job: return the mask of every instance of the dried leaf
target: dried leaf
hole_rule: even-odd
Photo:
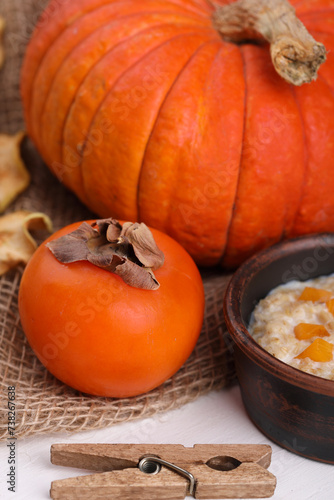
[[[55,257],[63,263],[71,263],[88,259],[89,249],[87,243],[95,238],[100,236],[98,232],[91,227],[88,223],[84,222],[78,229],[67,235],[61,238],[59,238],[47,244],[47,245],[51,250]]]
[[[144,223],[124,223],[121,237],[126,238],[133,247],[135,255],[144,266],[155,270],[162,266],[164,262],[164,254],[157,246],[150,230]]]
[[[15,199],[17,195],[26,189],[30,181],[30,176],[21,158],[20,151],[20,145],[25,135],[24,131],[12,136],[0,134],[0,213],[4,211],[9,204]]]
[[[26,264],[38,246],[29,231],[34,230],[46,230],[52,233],[52,225],[51,221],[45,214],[26,211],[19,211],[0,217],[0,275],[22,263]]]
[[[164,260],[164,255],[155,243],[152,233],[145,224],[126,223],[122,226],[116,219],[101,219],[90,225],[85,222],[76,230],[69,234],[52,241],[47,246],[58,260],[63,263],[68,263],[85,260],[97,266],[120,276],[129,286],[151,290],[156,289],[160,286],[153,273],[152,268],[156,269],[162,265]]]
[[[100,232],[103,232],[102,225],[102,223],[107,224],[107,229],[106,236],[108,240],[108,241],[113,242],[119,241],[118,240],[121,235],[122,230],[122,226],[117,220],[113,219],[106,219],[108,220],[97,221],[97,224],[99,228]]]
[[[2,67],[4,62],[5,57],[4,53],[3,40],[3,34],[5,26],[5,21],[3,17],[1,15],[0,18],[0,71]]]
[[[154,290],[159,288],[160,284],[155,277],[153,272],[149,269],[137,266],[137,265],[129,260],[127,260],[121,265],[117,266],[115,273],[119,275],[127,284],[136,288],[140,288],[150,290]]]

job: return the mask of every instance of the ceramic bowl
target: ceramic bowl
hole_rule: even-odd
[[[334,381],[325,379],[303,372],[284,363],[267,352],[252,338],[247,329],[252,311],[260,299],[266,296],[269,291],[279,285],[295,279],[303,281],[334,272],[334,233],[323,233],[282,242],[259,253],[240,266],[231,279],[224,298],[224,313],[227,326],[234,343],[236,369],[246,410],[253,423],[270,439],[293,452],[312,459],[334,464]]]

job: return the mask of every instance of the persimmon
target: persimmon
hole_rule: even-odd
[[[296,359],[303,359],[307,357],[316,362],[327,362],[333,360],[333,344],[328,342],[321,338],[316,338],[311,344],[296,357]]]
[[[148,267],[154,268],[154,274],[148,269],[153,290],[138,288],[126,283],[121,276],[113,273],[86,260],[60,262],[57,247],[58,243],[84,228],[96,231],[96,224],[91,221],[82,225],[75,223],[58,231],[39,247],[27,265],[22,278],[19,294],[19,309],[23,329],[32,348],[40,360],[53,375],[73,388],[88,394],[111,397],[129,397],[144,393],[158,386],[174,374],[189,357],[197,341],[202,325],[204,310],[204,292],[200,274],[192,258],[175,240],[157,230],[151,229],[157,247],[164,253],[164,264],[157,269],[142,257],[138,267],[141,273]],[[115,242],[129,244],[127,234],[123,236],[115,235]],[[94,255],[100,266],[104,250],[99,249]],[[95,240],[86,242],[90,249],[95,245]],[[143,251],[141,246],[136,254]],[[155,257],[160,258],[157,250]]]
[[[294,333],[296,338],[299,340],[311,339],[313,337],[321,337],[328,336],[330,335],[324,325],[303,323],[299,323],[294,329]]]
[[[330,313],[334,315],[334,299],[332,299],[326,302],[326,304],[328,309]]]
[[[326,302],[330,300],[332,296],[332,292],[328,291],[329,290],[320,289],[312,287],[305,287],[298,300],[302,300],[315,302],[319,301],[320,302]]]

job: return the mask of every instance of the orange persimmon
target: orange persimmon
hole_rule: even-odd
[[[330,343],[321,338],[316,338],[308,347],[297,356],[294,358],[299,359],[303,359],[307,357],[314,361],[319,362],[327,362],[333,360],[333,344]]]
[[[173,239],[157,230],[151,230],[157,245],[165,257],[164,265],[153,272],[161,287],[154,290],[139,289],[125,283],[122,278],[85,260],[65,264],[59,261],[45,244],[78,229],[80,222],[61,229],[39,247],[27,265],[21,283],[19,294],[19,309],[23,329],[32,348],[40,360],[50,372],[63,382],[76,389],[88,394],[111,397],[129,397],[144,393],[158,386],[174,374],[183,364],[192,352],[201,330],[204,311],[204,292],[200,274],[190,255]]]
[[[313,337],[321,337],[328,336],[330,335],[327,330],[323,325],[303,323],[299,323],[294,329],[294,333],[296,338],[299,340],[311,339]]]
[[[330,291],[322,289],[311,287],[305,287],[303,291],[298,300],[310,301],[315,302],[319,301],[320,302],[326,302],[330,300],[333,294]]]
[[[334,299],[332,299],[326,302],[326,304],[328,309],[330,313],[334,315]]]

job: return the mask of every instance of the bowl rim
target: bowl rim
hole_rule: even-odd
[[[334,251],[334,233],[325,232],[304,236],[282,241],[255,254],[243,263],[232,276],[225,292],[223,303],[223,309],[226,325],[235,344],[251,359],[270,373],[291,384],[310,391],[327,396],[334,397],[334,381],[317,376],[297,369],[276,358],[259,345],[253,338],[244,324],[240,308],[243,288],[250,282],[256,272],[283,257],[302,250],[310,250],[320,243],[324,244],[324,240],[328,239],[328,246],[332,246]],[[261,257],[261,265],[258,264]]]

